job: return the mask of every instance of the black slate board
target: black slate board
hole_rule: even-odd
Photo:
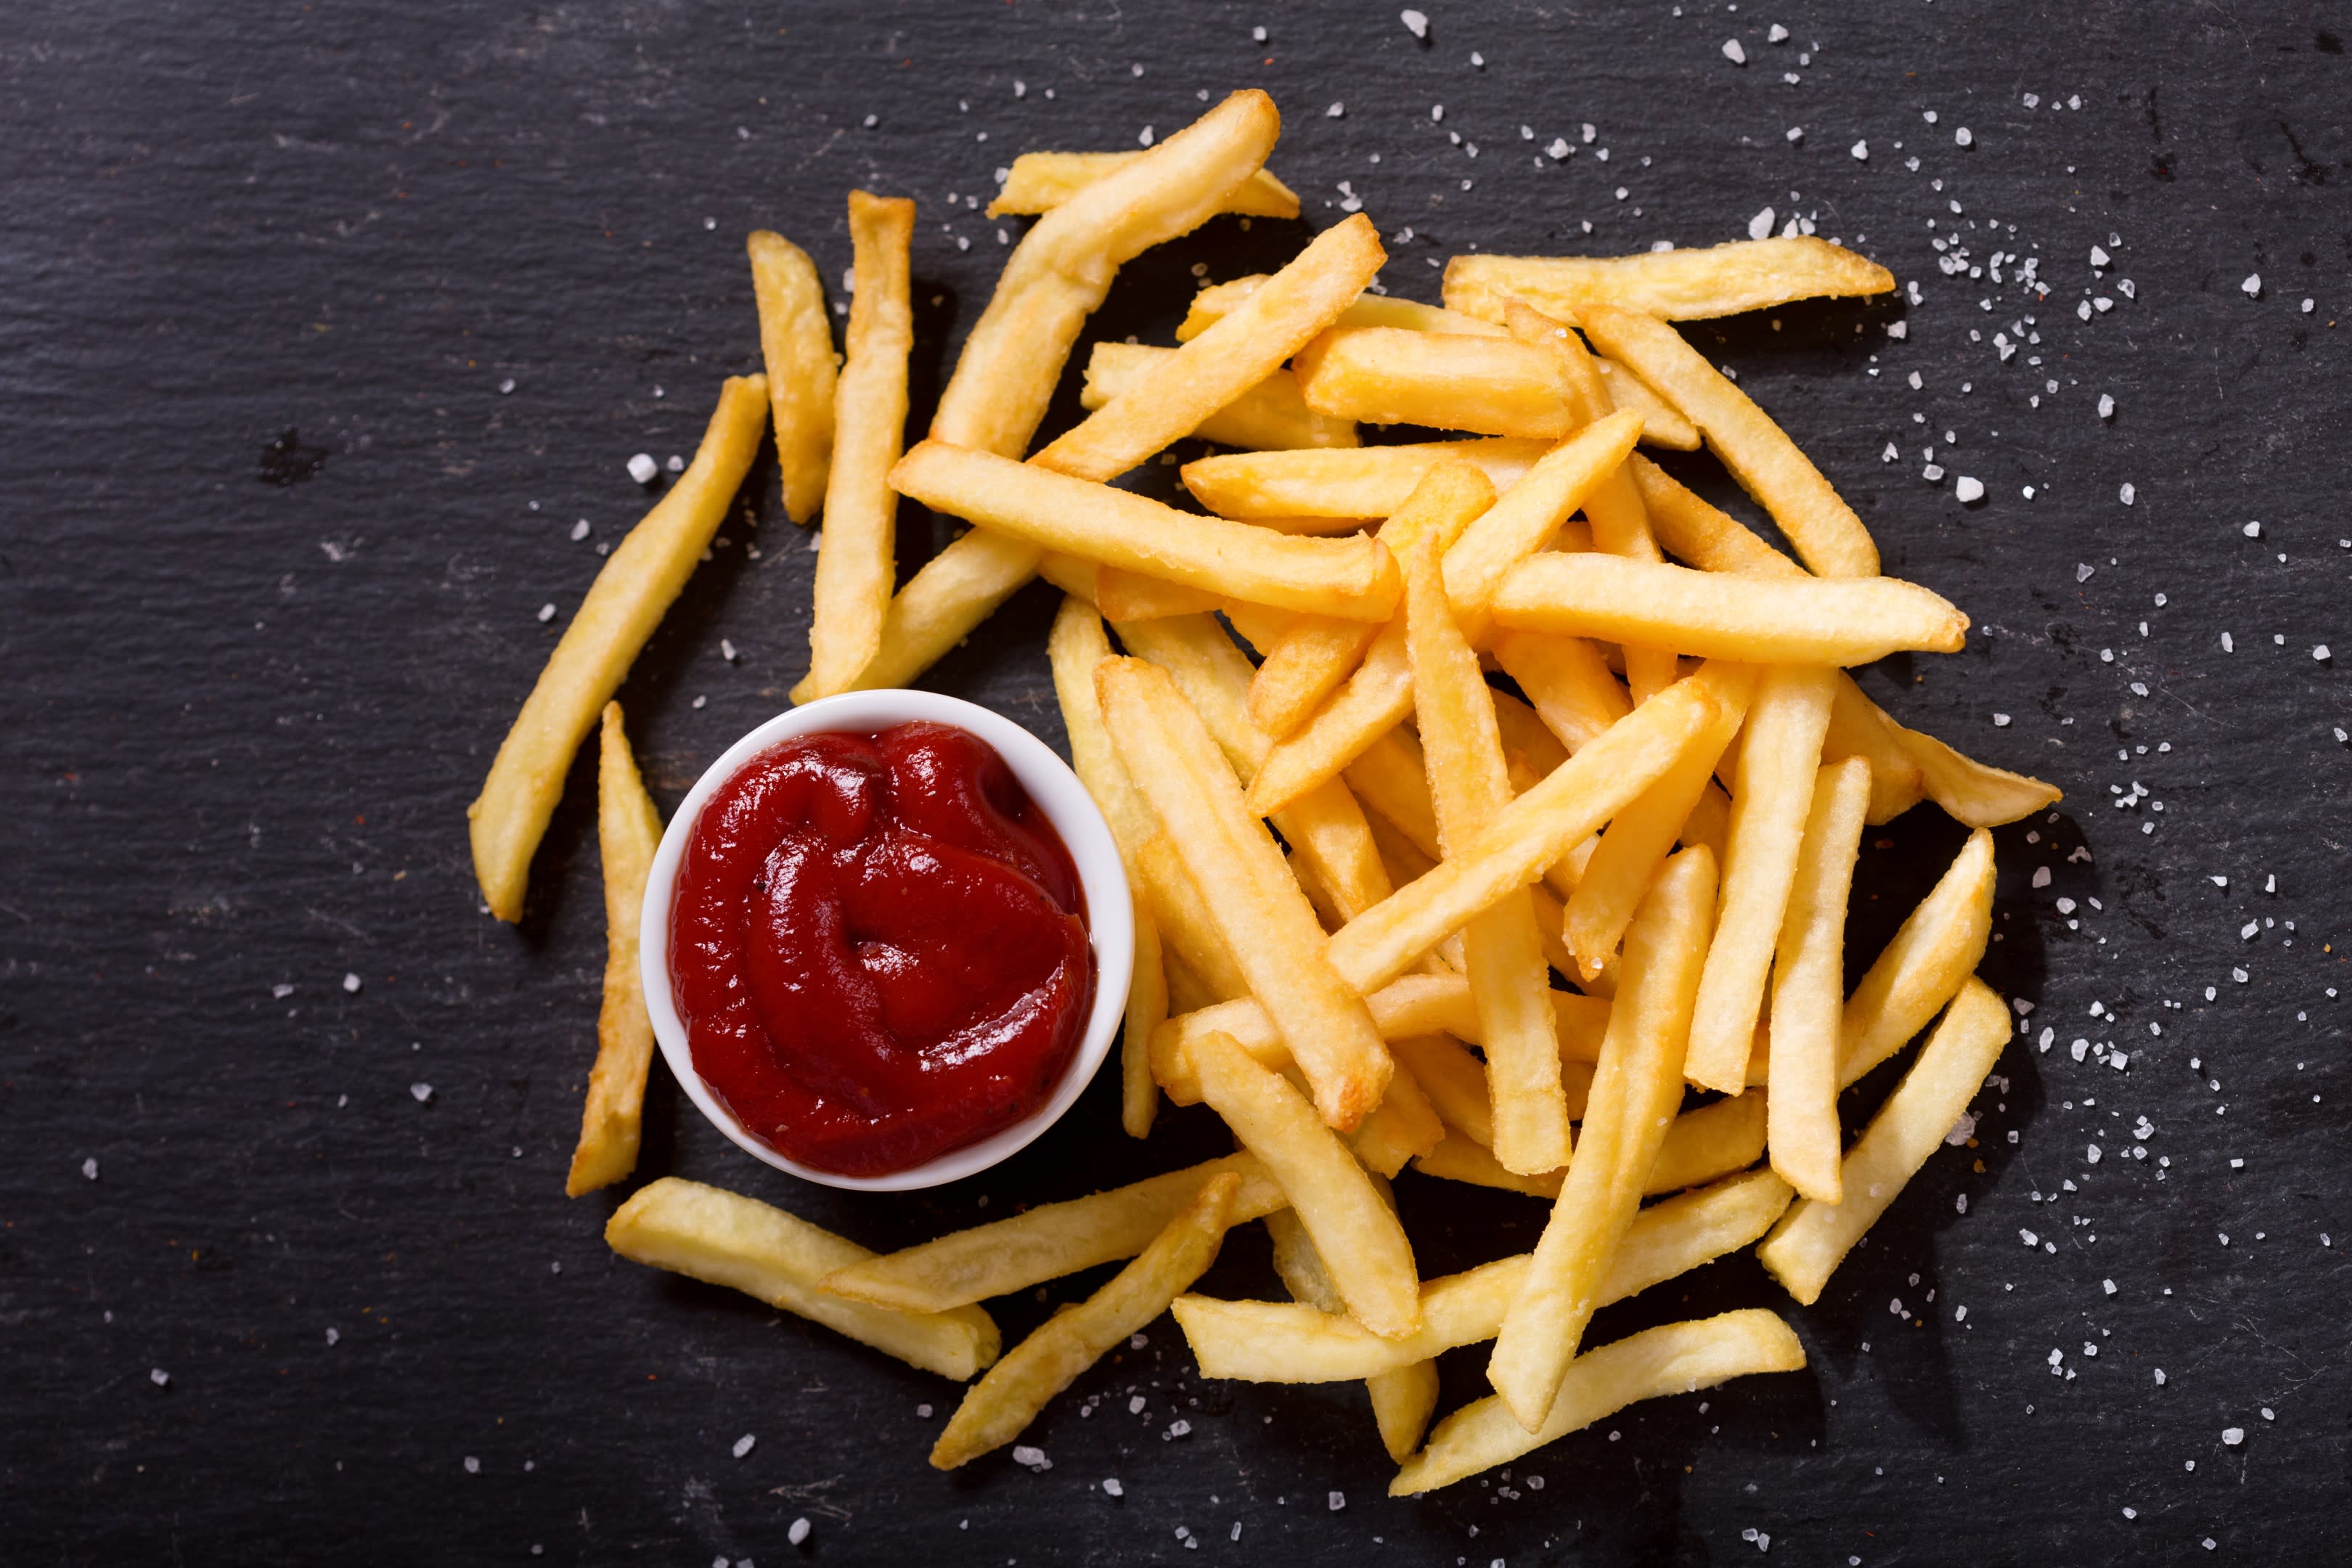
[[[2347,70],[2343,6],[1439,6],[1423,41],[1389,7],[1061,5],[187,7],[26,0],[0,41],[0,1556],[13,1562],[1055,1561],[1511,1562],[1773,1561],[2342,1561],[2347,1488],[2345,1019],[2346,581]],[[1695,329],[1844,489],[1898,573],[1954,596],[1977,620],[1965,656],[1895,662],[1864,678],[1901,718],[2065,787],[2056,818],[2002,829],[2000,929],[1987,975],[2037,1008],[1979,1105],[1979,1149],[1944,1151],[1809,1311],[1736,1260],[1622,1310],[1601,1331],[1744,1303],[1787,1309],[1812,1367],[1632,1411],[1486,1481],[1394,1503],[1361,1392],[1202,1384],[1171,1324],[1082,1381],[1034,1429],[1050,1471],[994,1458],[942,1479],[922,1462],[955,1390],[745,1300],[614,1260],[598,1235],[613,1198],[562,1199],[603,954],[585,769],[555,819],[519,931],[478,912],[461,816],[499,735],[598,557],[645,504],[624,460],[691,451],[719,377],[757,364],[741,234],[777,226],[840,274],[848,185],[917,195],[926,402],[1005,253],[969,199],[1023,148],[1129,145],[1254,84],[1291,117],[1275,164],[1326,225],[1349,191],[1394,235],[1389,287],[1427,300],[1453,250],[1624,249],[1735,238],[1767,205],[1884,259],[1919,296]],[[813,555],[778,511],[769,464],[623,693],[664,805],[800,674]],[[642,1167],[738,1185],[881,1247],[1164,1166],[1216,1142],[1196,1112],[1142,1150],[1117,1135],[1106,1082],[1064,1129],[985,1180],[896,1203],[807,1189],[749,1162],[657,1086]],[[1097,327],[1162,340],[1195,263],[1222,278],[1278,261],[1304,229],[1222,221],[1130,269]],[[1041,647],[1052,595],[1031,589],[929,679],[1060,739]],[[1540,1208],[1399,1183],[1430,1271],[1528,1245]],[[1931,806],[1874,836],[1857,943],[1876,942],[1958,837]],[[1268,1291],[1263,1241],[1241,1235],[1208,1287]],[[1938,270],[1935,238],[1953,236],[2007,280]],[[2125,1047],[2127,1071],[2070,1058],[2076,1036]],[[2040,336],[2004,363],[1993,341],[2031,310]],[[1475,1391],[1478,1362],[1454,1357],[1448,1403]],[[1046,1308],[1001,1303],[1011,1333]]]

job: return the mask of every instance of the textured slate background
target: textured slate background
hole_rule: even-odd
[[[2347,68],[2341,5],[1436,5],[1423,43],[1385,5],[214,6],[18,0],[0,44],[0,1555],[13,1562],[791,1560],[796,1551],[841,1561],[1153,1561],[1180,1552],[1312,1563],[1675,1560],[1939,1561],[2339,1560],[2347,1541],[2345,1048],[2347,615]],[[757,363],[741,234],[778,226],[839,275],[851,184],[919,198],[919,417],[1004,254],[970,199],[1022,148],[1132,145],[1238,85],[1269,88],[1291,117],[1276,164],[1325,224],[1351,192],[1395,235],[1389,287],[1427,300],[1454,248],[1619,250],[1736,237],[1766,205],[1868,250],[1921,289],[1916,303],[1795,310],[1696,333],[1799,437],[1873,525],[1892,571],[1950,594],[1977,618],[1969,651],[1866,675],[1900,717],[2064,785],[2059,815],[2007,829],[1996,983],[2039,1005],[1986,1095],[1978,1151],[1945,1150],[1799,1325],[1811,1370],[1633,1411],[1493,1480],[1394,1504],[1360,1391],[1201,1385],[1171,1325],[1083,1380],[1035,1429],[1049,1472],[993,1459],[942,1479],[922,1458],[955,1390],[749,1301],[611,1259],[598,1235],[613,1199],[560,1195],[593,1029],[601,921],[583,768],[547,842],[520,931],[478,912],[461,816],[506,722],[609,544],[646,504],[624,460],[691,451],[719,376]],[[769,465],[623,694],[665,805],[798,677],[813,555],[778,512]],[[882,1247],[1171,1163],[1216,1142],[1196,1113],[1139,1150],[1116,1135],[1107,1084],[1016,1164],[961,1188],[888,1203],[802,1188],[740,1156],[657,1086],[643,1166],[741,1186]],[[1130,269],[1098,328],[1164,335],[1196,264],[1218,279],[1278,261],[1303,231],[1222,222]],[[1058,737],[1034,589],[930,679]],[[1529,1244],[1538,1205],[1399,1183],[1431,1272]],[[1958,837],[1929,806],[1873,838],[1856,943],[1869,952]],[[1782,1297],[1743,1259],[1615,1313],[1602,1330]],[[1213,1289],[1270,1289],[1255,1236],[1235,1237]],[[1975,272],[1993,250],[2037,258],[2046,300]],[[1970,510],[1920,477],[1926,446],[1990,492]],[[2003,363],[1990,340],[2032,310],[2040,339]],[[2071,1038],[2116,1042],[2128,1070],[2071,1059]],[[1448,1365],[1449,1403],[1476,1387],[1474,1354]],[[1931,241],[1958,235],[1970,264],[1948,276]]]

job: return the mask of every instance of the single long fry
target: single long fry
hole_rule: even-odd
[[[1499,1331],[1486,1375],[1521,1426],[1531,1432],[1540,1429],[1599,1298],[1609,1263],[1638,1208],[1641,1193],[1682,1092],[1685,1048],[1716,889],[1713,856],[1695,848],[1666,862],[1627,933],[1623,973],[1579,1140],[1578,1151],[1524,1282]]]
[[[1391,1039],[1389,1046],[1401,1065],[1411,1070],[1445,1125],[1490,1148],[1493,1139],[1492,1109],[1486,1065],[1450,1036],[1433,1033]]]
[[[1838,1202],[1842,1141],[1837,1109],[1843,984],[1843,937],[1848,902],[1869,796],[1870,770],[1866,759],[1849,758],[1819,769],[1778,942],[1770,1004],[1771,1088],[1768,1132],[1772,1165],[1801,1195],[1826,1203]]]
[[[1366,293],[1352,302],[1335,324],[1349,328],[1381,326],[1433,331],[1456,331],[1488,337],[1503,335],[1498,326],[1473,316],[1391,296]],[[1245,276],[1201,289],[1192,297],[1185,320],[1175,331],[1180,342],[1190,340],[1239,307],[1267,281],[1265,274]]]
[[[1441,1394],[1439,1372],[1434,1360],[1424,1360],[1380,1373],[1367,1380],[1376,1422],[1385,1448],[1393,1462],[1403,1463],[1417,1449]]]
[[[1747,1170],[1765,1154],[1767,1130],[1766,1095],[1757,1094],[1721,1100],[1674,1118],[1666,1129],[1641,1193],[1644,1197],[1677,1192]],[[1439,1144],[1415,1160],[1415,1167],[1425,1175],[1557,1200],[1565,1183],[1565,1170],[1521,1175],[1506,1170],[1467,1130],[1449,1133]],[[1572,1116],[1580,1119],[1589,1110],[1593,1069],[1580,1063],[1563,1062],[1563,1079]]]
[[[1214,1261],[1230,1222],[1240,1177],[1229,1173],[1213,1177],[1134,1260],[1083,1303],[1053,1317],[1006,1354],[970,1390],[945,1426],[929,1458],[935,1468],[952,1469],[1014,1439],[1049,1402],[1097,1360],[1157,1317]]]
[[[1609,669],[1599,650],[1584,639],[1550,633],[1500,630],[1493,637],[1493,653],[1506,673],[1517,682],[1541,720],[1571,755],[1604,732],[1633,709],[1626,692]]]
[[[795,703],[846,690],[878,649],[894,584],[896,498],[887,477],[902,451],[908,407],[908,362],[913,341],[908,250],[915,216],[915,203],[852,191],[847,204],[856,283],[847,331],[847,356],[835,395],[832,458],[824,490],[824,521],[814,582],[810,671],[792,693]]]
[[[1262,1067],[1227,1036],[1212,1032],[1194,1044],[1191,1053],[1202,1079],[1202,1097],[1279,1184],[1329,1268],[1334,1286],[1354,1316],[1376,1333],[1391,1336],[1411,1332],[1419,1322],[1419,1288],[1411,1247],[1394,1213],[1356,1159],[1306,1100],[1283,1077]]]
[[[1953,996],[1979,963],[1990,941],[1994,888],[1994,847],[1990,831],[1975,830],[1944,875],[1902,925],[1844,1002],[1838,1059],[1838,1088],[1848,1087],[1907,1043]]]
[[[604,710],[598,768],[598,834],[606,912],[607,956],[598,1024],[599,1050],[591,1071],[582,1123],[566,1183],[567,1195],[575,1197],[625,1178],[633,1172],[639,1149],[643,1097],[655,1046],[639,963],[639,924],[645,886],[663,831],[659,816],[643,784],[625,733],[619,703],[608,703]]]
[[[1383,1179],[1393,1176],[1408,1163],[1437,1145],[1445,1137],[1444,1124],[1408,1068],[1397,1063],[1382,1100],[1347,1138],[1347,1143],[1363,1167]]]
[[[1522,561],[1505,578],[1492,603],[1499,625],[1645,644],[1684,653],[1764,663],[1844,666],[1868,663],[1897,651],[1958,652],[1969,623],[1965,614],[1925,587],[1895,579],[1746,579],[1594,553],[1544,552]]]
[[[1863,693],[1851,676],[1841,670],[1824,742],[1824,759],[1833,761],[1853,756],[1864,757],[1871,766],[1872,790],[1867,819],[1873,826],[1889,822],[1925,798],[1924,773],[1902,744],[1903,730]]]
[[[1268,649],[1252,679],[1248,708],[1253,720],[1269,737],[1278,740],[1289,735],[1360,664],[1381,628],[1368,623],[1303,616]]]
[[[1639,413],[1643,420],[1642,439],[1644,444],[1681,451],[1698,451],[1703,440],[1696,425],[1625,367],[1604,355],[1592,356],[1616,408]]]
[[[1310,406],[1329,415],[1383,425],[1412,424],[1506,436],[1559,440],[1575,426],[1558,370],[1548,357],[1507,338],[1433,333],[1390,327],[1340,328],[1323,334],[1298,354],[1295,364],[1301,390]]]
[[[1811,803],[1832,694],[1830,671],[1783,666],[1763,672],[1749,709],[1738,760],[1719,914],[1699,994],[1685,1070],[1692,1083],[1730,1094],[1740,1092]]]
[[[1249,450],[1357,447],[1360,441],[1354,423],[1318,414],[1307,405],[1292,374],[1277,370],[1198,423],[1190,433],[1200,438]],[[1102,339],[1092,345],[1081,391],[1081,405],[1089,411],[1099,410],[1173,357],[1178,350]]]
[[[1171,1308],[1206,1377],[1271,1383],[1321,1383],[1370,1378],[1495,1336],[1531,1261],[1524,1253],[1427,1282],[1422,1286],[1423,1326],[1411,1335],[1387,1340],[1292,1286],[1299,1303],[1218,1300],[1192,1294],[1179,1298]],[[1794,1194],[1769,1169],[1746,1173],[1641,1210],[1626,1231],[1601,1288],[1602,1306],[1615,1302],[1737,1250],[1761,1237],[1788,1206]]]
[[[1786,1324],[1769,1311],[1748,1308],[1709,1319],[1654,1328],[1593,1351],[1568,1366],[1547,1417],[1534,1433],[1522,1427],[1500,1398],[1482,1399],[1450,1415],[1434,1429],[1423,1451],[1404,1465],[1391,1483],[1390,1496],[1409,1496],[1435,1489],[1520,1457],[1642,1400],[1690,1393],[1748,1374],[1801,1370],[1806,1363],[1802,1345]]]
[[[788,517],[795,523],[807,523],[824,502],[835,427],[836,388],[839,367],[821,283],[812,259],[799,247],[772,231],[754,231],[747,240],[777,450],[782,500]]]
[[[1896,725],[1895,730],[1901,746],[1921,770],[1926,793],[1957,820],[1972,828],[1997,826],[2019,820],[2059,801],[2062,792],[2045,782],[1977,762],[1931,736]]]
[[[989,216],[1041,215],[1059,207],[1083,190],[1144,155],[1139,152],[1039,152],[1019,154],[1013,161],[997,195],[985,209]],[[1298,216],[1298,198],[1277,178],[1262,167],[1226,192],[1218,211],[1241,216],[1290,219]]]
[[[767,419],[765,379],[729,378],[693,462],[607,559],[506,736],[468,815],[475,870],[484,900],[499,920],[520,919],[529,867],[558,799],[574,753],[714,536],[756,452]]]
[[[1571,752],[1545,724],[1530,704],[1499,689],[1488,688],[1501,740],[1507,756],[1518,759],[1513,765],[1514,791],[1519,794],[1568,760]],[[1522,770],[1527,779],[1524,784],[1519,781]]]
[[[1544,440],[1499,437],[1476,440],[1360,447],[1356,449],[1244,453],[1208,457],[1184,465],[1179,475],[1198,502],[1216,515],[1234,519],[1326,516],[1341,520],[1392,516],[1434,468],[1455,459],[1473,463],[1499,491],[1515,484],[1554,444]]]
[[[2009,1013],[2000,997],[1973,976],[1961,988],[1906,1076],[1844,1159],[1842,1171],[1843,1201],[1832,1205],[1802,1199],[1790,1209],[1759,1249],[1759,1259],[1801,1304],[1812,1304],[1838,1264],[1943,1142],[2000,1058],[2010,1035]]]
[[[1499,322],[1513,298],[1564,320],[1577,320],[1591,305],[1599,304],[1672,321],[1717,318],[1811,298],[1867,297],[1895,289],[1893,274],[1856,253],[1811,237],[1784,237],[1615,257],[1511,257],[1486,254],[1454,255],[1445,269],[1444,289],[1447,309]]]
[[[773,1306],[817,1322],[924,1370],[961,1382],[996,1361],[1001,1341],[994,1322],[977,1307],[963,1303],[944,1310],[899,1310],[841,1299],[817,1289],[821,1278],[875,1256],[867,1249],[761,1202],[677,1177],[661,1177],[640,1189],[616,1210],[605,1226],[605,1239],[616,1253],[638,1262],[742,1291]]]
[[[1109,732],[1203,898],[1234,960],[1315,1089],[1318,1107],[1332,1126],[1351,1130],[1383,1096],[1392,1064],[1362,1000],[1328,963],[1320,926],[1265,826],[1244,805],[1238,783],[1193,710],[1164,670],[1137,658],[1106,660],[1096,675]]]
[[[1181,855],[1164,835],[1157,835],[1143,846],[1132,861],[1132,876],[1151,907],[1155,921],[1168,942],[1193,972],[1222,1000],[1248,995],[1248,983],[1231,954],[1211,912],[1183,865]]]
[[[1486,615],[1505,578],[1548,541],[1565,520],[1606,483],[1632,450],[1640,427],[1637,415],[1606,415],[1551,450],[1478,518],[1446,553],[1444,584],[1457,614],[1475,640],[1483,637]]]
[[[1654,318],[1593,304],[1576,312],[1577,320],[1597,346],[1622,363],[1692,419],[1730,473],[1771,515],[1808,566],[1826,577],[1869,577],[1879,572],[1879,553],[1859,519],[1790,438],[1745,395],[1669,326]]]

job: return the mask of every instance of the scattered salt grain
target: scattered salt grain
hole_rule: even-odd
[[[2242,290],[2250,298],[2258,298],[2262,289],[2262,279],[2258,273],[2249,274],[2241,285]]]
[[[1328,1507],[1329,1511],[1341,1511],[1346,1506],[1345,1493],[1339,1490],[1332,1490],[1328,1493]]]
[[[2221,1434],[2221,1440],[2225,1446],[2234,1447],[2242,1444],[2244,1437],[2243,1428],[2234,1427],[2224,1428]]]
[[[747,1433],[737,1439],[731,1449],[732,1456],[739,1460],[746,1457],[756,1445],[756,1435]]]
[[[656,461],[647,453],[641,452],[631,457],[627,461],[626,468],[631,479],[641,485],[650,483],[656,476],[659,470]]]
[[[169,1373],[163,1368],[152,1368],[149,1374],[151,1382],[156,1386],[161,1387],[167,1386],[171,1381]]]
[[[1964,504],[1972,504],[1980,500],[1984,496],[1985,489],[1982,483],[1973,477],[1960,476],[1956,479],[1955,488],[1956,500]]]
[[[1856,141],[1850,149],[1850,156],[1858,161],[1867,161],[1869,154],[1867,141]]]
[[[1052,1468],[1052,1462],[1041,1448],[1025,1445],[1013,1447],[1011,1456],[1014,1462],[1039,1473]]]
[[[1428,17],[1422,12],[1415,9],[1404,9],[1400,14],[1400,20],[1408,31],[1417,39],[1426,38],[1428,30]]]
[[[536,614],[536,619],[542,624],[551,621],[557,612],[555,605],[550,602],[544,604]]]
[[[100,1169],[98,1161],[93,1157],[88,1157],[82,1162],[80,1169],[85,1179],[93,1182],[99,1179]]]
[[[805,1517],[796,1517],[789,1526],[786,1538],[789,1544],[798,1546],[804,1542],[810,1534],[812,1527],[809,1520]]]
[[[1123,1497],[1123,1484],[1116,1478],[1107,1479],[1101,1482],[1101,1489],[1108,1496],[1115,1499]]]
[[[1747,62],[1747,58],[1743,47],[1736,38],[1726,40],[1721,47],[1721,52],[1724,58],[1736,66],[1744,66]]]
[[[414,1099],[420,1104],[430,1102],[435,1091],[431,1084],[420,1081],[410,1084],[409,1091]]]
[[[2118,499],[2123,505],[2130,506],[2136,503],[2136,486],[2127,482],[2121,486],[2118,494]]]

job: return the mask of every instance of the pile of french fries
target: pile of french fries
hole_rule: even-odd
[[[740,1289],[971,1387],[930,1457],[950,1468],[1014,1440],[1055,1394],[1124,1337],[1171,1309],[1206,1375],[1268,1382],[1364,1381],[1401,1495],[1452,1484],[1643,1400],[1804,1364],[1797,1336],[1761,1307],[1587,1344],[1593,1312],[1748,1245],[1797,1303],[1806,1303],[1963,1114],[2011,1034],[2006,1005],[1974,974],[1991,929],[1992,827],[2054,803],[2050,785],[1975,762],[1890,718],[1843,671],[1895,651],[1957,652],[1968,617],[1927,587],[1886,578],[1858,516],[1783,431],[1670,323],[1895,286],[1885,270],[1840,247],[1794,237],[1616,258],[1455,258],[1440,310],[1370,292],[1386,253],[1361,214],[1321,233],[1279,272],[1202,289],[1171,346],[1094,344],[1079,425],[1028,454],[1060,374],[1123,262],[1224,212],[1295,217],[1297,199],[1263,168],[1279,128],[1271,100],[1244,90],[1147,153],[1023,155],[992,211],[1041,215],[1011,257],[920,443],[904,452],[912,203],[851,195],[856,298],[838,373],[814,266],[776,235],[751,241],[768,374],[730,383],[694,468],[612,558],[500,752],[473,817],[485,901],[509,920],[570,756],[604,709],[600,825],[613,936],[604,1025],[572,1191],[629,1174],[649,1046],[636,980],[635,910],[656,826],[609,697],[715,526],[769,415],[793,520],[824,514],[809,671],[795,700],[912,680],[1036,574],[1066,592],[1047,650],[1075,762],[1127,858],[1139,945],[1122,1048],[1122,1121],[1145,1138],[1160,1100],[1212,1106],[1239,1145],[1233,1155],[878,1256],[754,1200],[664,1177],[623,1203],[606,1234],[624,1256]],[[1843,989],[1846,914],[1862,833],[1927,798],[1976,831],[1850,995]],[[1550,1202],[1534,1252],[1424,1280],[1388,1186],[1406,1170]],[[1234,1225],[1263,1221],[1291,1301],[1225,1301],[1189,1293]],[[1793,560],[1641,456],[1640,445],[1712,451],[1789,541]],[[1004,1353],[981,1302],[1123,1259],[1118,1274]],[[901,495],[973,525],[895,592],[893,516]],[[1108,483],[1188,436],[1237,449],[1183,468],[1195,514]],[[1438,1355],[1487,1341],[1490,1394],[1435,1422]],[[1839,1094],[1927,1030],[1900,1083],[1849,1146]],[[1460,433],[1412,445],[1360,445],[1362,423]]]

